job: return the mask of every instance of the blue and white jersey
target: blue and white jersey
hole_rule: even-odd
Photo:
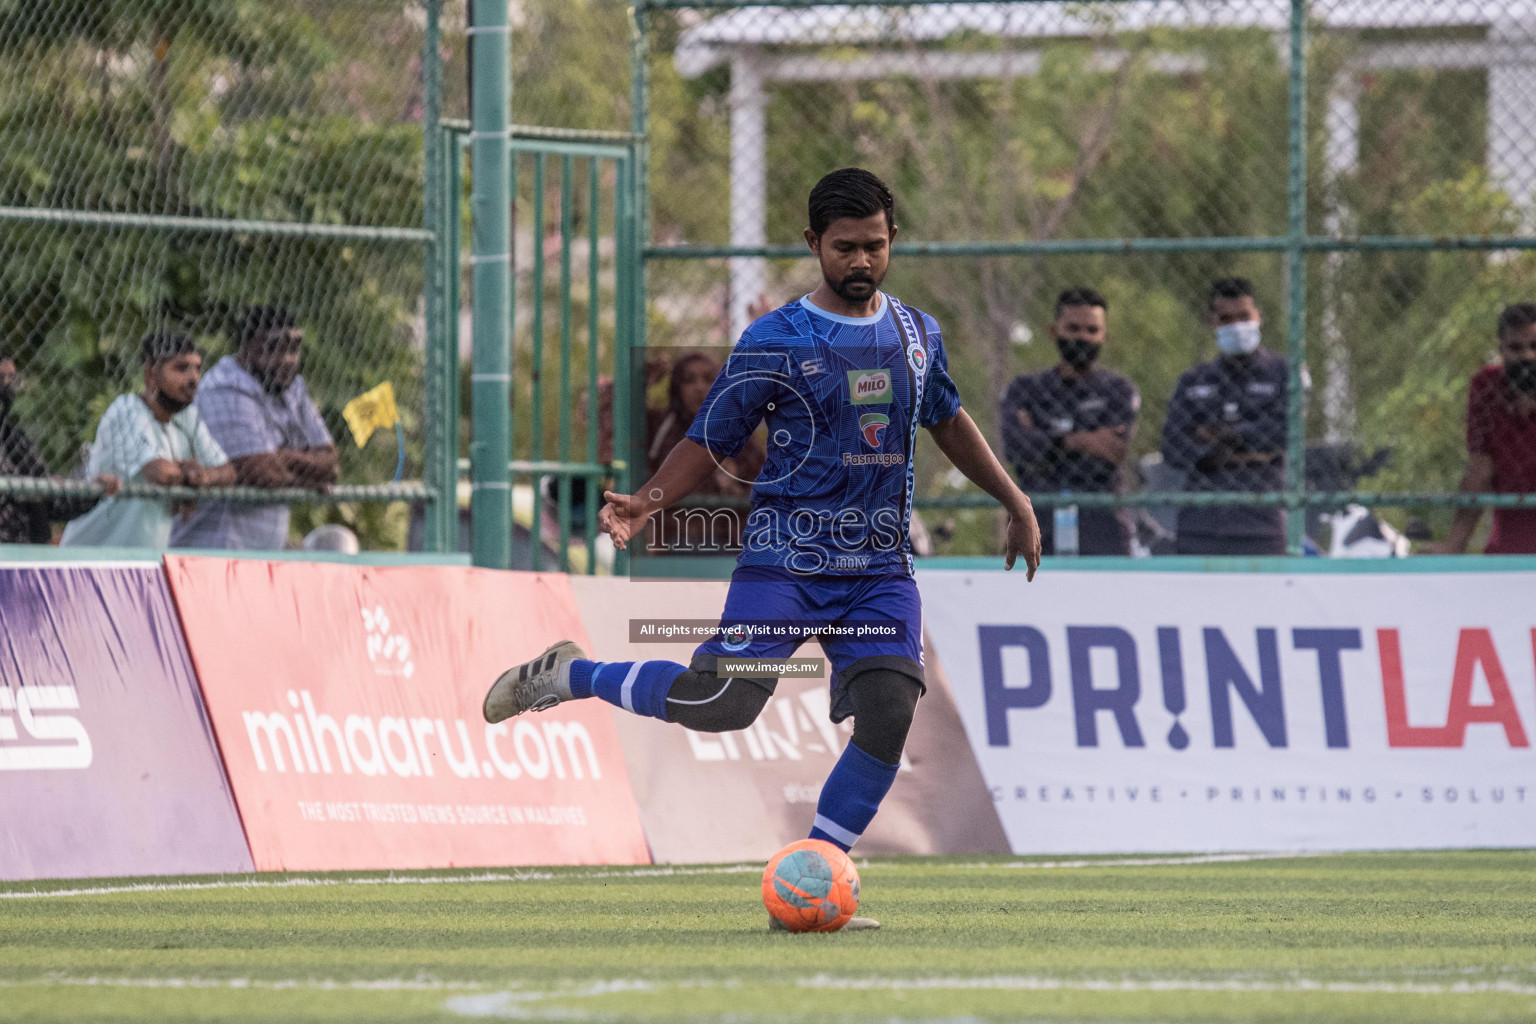
[[[951,377],[938,323],[925,314],[883,294],[879,312],[867,318],[850,318],[823,311],[804,298],[760,318],[744,332],[693,421],[686,436],[720,456],[735,456],[761,423],[767,422],[767,459],[752,489],[752,508],[745,527],[739,566],[777,566],[795,573],[855,575],[912,571],[909,529],[917,429],[948,421],[960,411],[960,398]]]

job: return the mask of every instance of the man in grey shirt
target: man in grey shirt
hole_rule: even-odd
[[[247,309],[240,325],[236,355],[223,357],[203,379],[195,401],[206,425],[234,464],[237,484],[267,488],[290,487],[326,488],[335,483],[339,472],[337,448],[298,372],[303,338],[292,314],[281,306],[258,306]],[[291,516],[288,505],[203,501],[188,519],[178,521],[171,537],[172,547],[269,550],[284,548]]]

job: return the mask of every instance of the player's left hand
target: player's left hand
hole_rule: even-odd
[[[1040,564],[1042,548],[1041,539],[1037,521],[1032,509],[1027,506],[1017,512],[1010,512],[1007,527],[1005,569],[1009,570],[1013,568],[1017,556],[1022,555],[1026,566],[1026,581],[1031,581]]]

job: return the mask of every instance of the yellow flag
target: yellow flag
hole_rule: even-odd
[[[398,416],[392,384],[387,381],[351,400],[343,409],[343,415],[359,448],[364,446],[375,430],[394,426],[398,420]]]

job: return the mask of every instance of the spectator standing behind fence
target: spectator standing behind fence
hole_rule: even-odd
[[[141,395],[123,395],[114,400],[101,419],[87,462],[87,474],[99,480],[108,476],[133,483],[147,483],[160,486],[211,487],[234,484],[235,473],[222,448],[209,431],[193,401],[197,393],[203,360],[192,339],[184,334],[165,332],[149,334],[141,344],[145,389]],[[107,497],[90,511],[66,526],[60,543],[65,546],[90,546],[166,548],[172,531],[173,505],[168,499]]]
[[[1504,308],[1496,322],[1501,363],[1484,367],[1473,376],[1469,389],[1466,434],[1468,460],[1459,488],[1462,493],[1536,493],[1536,303],[1518,303]],[[1536,509],[1496,508],[1486,552],[1491,554],[1536,553]],[[1458,508],[1447,540],[1425,549],[1432,553],[1464,553],[1483,511],[1479,507]]]
[[[96,504],[98,498],[51,498],[43,500],[18,500],[0,496],[0,544],[46,544],[52,540],[51,523],[73,519],[83,514]],[[20,378],[14,358],[0,353],[0,477],[48,477],[49,472],[41,453],[14,417],[13,407],[20,384]],[[96,479],[108,496],[117,493],[120,482],[115,476],[104,474]]]
[[[1057,298],[1051,332],[1061,360],[1054,368],[1015,377],[1000,402],[1005,459],[1014,467],[1020,488],[1027,493],[1050,492],[1114,493],[1120,490],[1122,469],[1140,405],[1139,391],[1129,379],[1097,364],[1107,336],[1107,302],[1095,289],[1078,287],[1065,290]],[[1101,507],[1076,509],[1078,534],[1075,552],[1068,537],[1057,538],[1057,512],[1039,518],[1043,552],[1051,554],[1130,555],[1130,531],[1124,510]]]
[[[196,401],[211,431],[231,457],[238,484],[263,488],[300,487],[322,489],[336,483],[339,468],[337,448],[299,373],[303,336],[290,312],[279,306],[257,306],[246,310],[239,329],[237,354],[223,357],[208,374]],[[172,544],[177,547],[268,550],[284,548],[288,535],[290,511],[286,503],[261,504],[206,501],[173,531]]]
[[[704,353],[694,352],[681,355],[672,364],[668,386],[668,407],[647,412],[647,459],[650,476],[654,476],[668,455],[685,436],[721,369],[720,363]],[[655,513],[648,550],[654,554],[724,554],[740,552],[746,510],[675,507]],[[737,456],[717,459],[716,470],[693,493],[699,496],[747,498],[767,455],[757,437],[750,437]]]
[[[1287,442],[1288,367],[1285,359],[1261,347],[1261,317],[1250,280],[1233,276],[1213,282],[1207,301],[1206,320],[1215,331],[1219,357],[1182,373],[1168,407],[1162,439],[1163,461],[1187,474],[1186,489],[1193,491],[1278,491],[1284,488],[1284,459]],[[1177,517],[1176,551],[1183,555],[1283,555],[1286,550],[1286,516],[1279,507],[1213,506],[1182,508]]]

